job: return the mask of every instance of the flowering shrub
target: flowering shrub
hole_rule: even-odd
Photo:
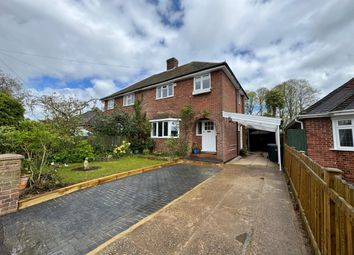
[[[116,147],[117,148],[114,148],[113,152],[120,157],[125,155],[130,152],[130,147],[131,143],[124,141],[123,141],[121,145]]]

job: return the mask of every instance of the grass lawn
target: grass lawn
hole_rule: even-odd
[[[150,159],[133,156],[128,156],[115,161],[99,162],[90,162],[89,166],[100,166],[101,168],[96,170],[86,171],[73,171],[72,169],[83,166],[83,163],[79,163],[71,164],[68,167],[62,166],[57,170],[62,179],[62,182],[67,185],[81,182],[101,177],[136,169],[160,164],[167,161],[160,160]]]

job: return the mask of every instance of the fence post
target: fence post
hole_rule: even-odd
[[[331,199],[328,192],[324,191],[324,199],[325,215],[324,219],[325,231],[326,234],[324,239],[326,243],[325,247],[326,247],[324,254],[328,254],[331,255],[336,253],[336,230],[335,223],[336,225],[335,218],[335,203]],[[328,189],[333,189],[334,187],[334,179],[336,175],[338,175],[342,174],[342,171],[338,169],[334,168],[324,168],[324,180],[327,184]]]

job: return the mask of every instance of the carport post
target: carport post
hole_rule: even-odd
[[[278,153],[278,157],[279,171],[282,171],[281,158],[281,153],[280,138],[280,130],[279,125],[277,125],[276,136],[277,149]]]

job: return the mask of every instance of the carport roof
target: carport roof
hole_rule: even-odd
[[[276,132],[281,123],[281,119],[280,118],[276,118],[259,116],[242,114],[238,113],[226,112],[223,111],[223,117],[239,123],[253,129],[263,130],[271,132]]]

